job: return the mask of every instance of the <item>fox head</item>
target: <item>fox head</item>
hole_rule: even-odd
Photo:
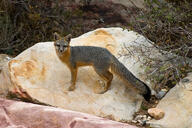
[[[68,50],[70,47],[70,41],[72,37],[72,35],[70,34],[64,37],[61,37],[59,34],[55,33],[54,34],[54,41],[55,39],[54,44],[55,48],[57,52],[58,52],[61,56],[63,52],[64,54],[67,50],[68,52]]]

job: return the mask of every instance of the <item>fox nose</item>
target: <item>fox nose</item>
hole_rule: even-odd
[[[59,52],[63,52],[63,49],[60,49]]]

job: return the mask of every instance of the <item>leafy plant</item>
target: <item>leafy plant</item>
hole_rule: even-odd
[[[156,60],[156,63],[149,63],[151,61],[150,57],[146,62],[149,64],[147,69],[148,76],[155,84],[157,88],[167,87],[171,88],[182,78],[186,76],[188,72],[191,72],[192,66],[189,62],[187,58],[192,58],[192,2],[188,1],[171,1],[171,4],[164,1],[156,0],[145,0],[147,9],[145,10],[138,9],[138,15],[133,15],[131,23],[133,29],[146,37],[155,43],[153,44],[166,58],[164,61]],[[167,56],[171,54],[174,56]]]

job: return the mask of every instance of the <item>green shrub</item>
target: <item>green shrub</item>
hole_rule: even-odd
[[[149,78],[152,79],[157,86],[157,88],[161,88],[163,86],[169,87],[173,87],[181,78],[185,77],[187,73],[192,71],[191,65],[185,60],[188,58],[192,58],[192,2],[188,1],[172,1],[169,3],[163,1],[157,0],[145,0],[147,9],[145,10],[138,9],[138,15],[133,16],[131,21],[132,29],[138,32],[146,37],[150,40],[154,42],[155,47],[156,47],[161,51],[166,51],[177,55],[183,57],[183,63],[178,65],[172,60],[177,59],[177,57],[173,58],[167,58],[167,61],[163,62],[158,62],[149,66],[156,68],[156,72],[149,76]],[[148,70],[148,74],[152,74],[153,70]],[[161,78],[163,74],[163,79]]]

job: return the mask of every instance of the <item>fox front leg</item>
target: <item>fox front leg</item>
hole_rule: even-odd
[[[73,68],[72,70],[71,68],[71,84],[69,88],[68,89],[69,91],[73,91],[75,88],[76,81],[77,75],[77,68]]]

